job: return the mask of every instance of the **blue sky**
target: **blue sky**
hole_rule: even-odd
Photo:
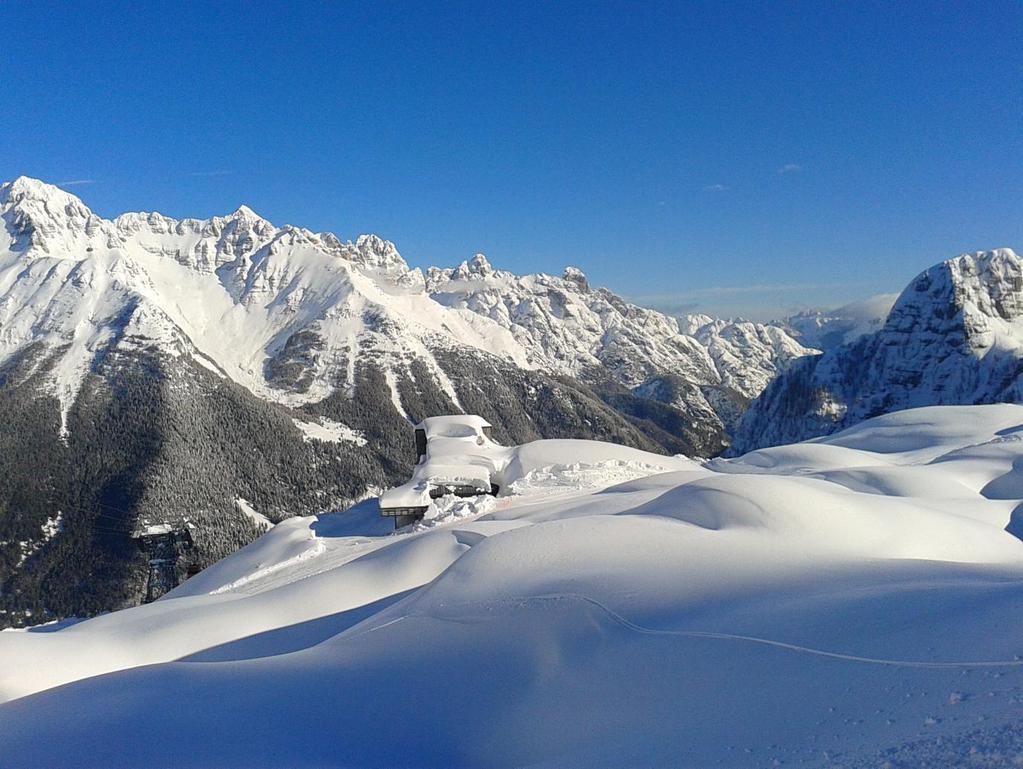
[[[102,216],[140,209],[193,217],[229,212],[243,202],[277,224],[293,223],[350,237],[371,231],[393,240],[412,265],[453,264],[481,250],[500,268],[558,273],[566,263],[581,266],[593,281],[651,305],[762,317],[899,289],[924,267],[960,252],[1000,246],[1023,247],[1023,69],[1019,45],[1023,19],[1022,3],[654,3],[52,3],[12,1],[4,4],[5,45],[0,50],[0,179],[25,174],[65,184]]]

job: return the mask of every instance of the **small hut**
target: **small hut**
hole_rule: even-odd
[[[395,528],[400,528],[422,518],[428,509],[432,500],[449,494],[464,497],[498,493],[499,487],[496,481],[498,462],[495,454],[500,452],[500,447],[493,441],[491,425],[479,415],[450,415],[427,418],[415,426],[415,442],[418,462],[408,483],[385,491],[379,498],[380,515],[395,518]]]

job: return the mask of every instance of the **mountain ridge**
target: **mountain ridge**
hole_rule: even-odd
[[[591,289],[582,271],[570,266],[561,278],[540,274],[520,276],[494,269],[481,253],[455,268],[410,269],[393,244],[374,235],[361,235],[355,242],[289,225],[278,228],[243,205],[227,217],[176,220],[157,213],[125,213],[109,221],[96,216],[76,197],[44,183],[22,177],[0,187],[4,216],[16,238],[10,248],[24,259],[78,257],[78,272],[59,264],[56,275],[97,287],[106,274],[113,278],[108,304],[127,313],[129,295],[150,308],[129,316],[128,331],[158,339],[179,335],[178,347],[188,347],[258,395],[296,406],[327,396],[338,385],[330,377],[339,367],[346,371],[348,387],[361,349],[357,336],[369,337],[369,348],[382,357],[409,355],[430,358],[421,341],[451,337],[458,343],[506,358],[520,368],[552,370],[575,377],[589,366],[607,366],[618,383],[632,390],[664,372],[678,373],[702,387],[724,387],[748,401],[782,368],[808,351],[782,331],[748,322],[708,321],[688,334],[683,321],[626,302],[606,289]],[[102,343],[102,333],[88,328],[87,320],[65,308],[74,324],[64,329],[80,359],[69,364],[58,389],[66,410],[83,363],[81,356]],[[293,382],[275,376],[277,356],[284,355],[283,366],[298,350],[306,356],[304,376]],[[25,332],[4,335],[0,356],[36,338]],[[200,294],[203,306],[182,306],[181,293]],[[14,298],[7,298],[4,321],[10,328]],[[557,324],[566,310],[583,322]],[[302,331],[316,349],[291,338]],[[217,283],[196,281],[195,275],[217,276]],[[498,312],[495,285],[506,307]],[[755,375],[740,370],[753,359]],[[443,371],[431,363],[434,374],[444,383]],[[59,321],[60,306],[48,315]],[[104,309],[93,305],[91,317]],[[238,348],[238,337],[250,340]]]

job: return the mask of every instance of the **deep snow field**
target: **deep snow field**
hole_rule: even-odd
[[[70,624],[0,634],[0,767],[473,767],[1006,767],[1023,765],[1023,540],[1023,483],[1023,406],[919,408],[871,420],[830,438],[705,463],[584,441],[541,441],[516,449],[504,497],[441,502],[425,521],[395,535],[370,501],[346,513],[292,519],[152,604]]]

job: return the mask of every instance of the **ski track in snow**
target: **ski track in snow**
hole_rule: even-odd
[[[931,669],[1008,668],[1023,667],[1023,659],[996,661],[920,661],[876,658],[830,651],[771,639],[739,634],[681,629],[650,628],[630,620],[595,598],[580,594],[559,593],[551,594],[503,598],[499,600],[444,605],[450,609],[467,608],[487,610],[504,607],[520,608],[532,604],[540,604],[561,601],[579,601],[597,608],[616,623],[629,630],[646,635],[745,642],[844,661],[876,665],[910,668]],[[445,616],[428,612],[412,612],[365,631],[375,632],[402,620],[418,617],[427,617],[436,620],[458,622]]]
[[[209,595],[218,595],[233,592],[275,574],[295,567],[304,562],[314,559],[326,552],[326,548],[322,541],[314,540],[312,546],[294,557],[258,569],[250,574],[210,591]]]

